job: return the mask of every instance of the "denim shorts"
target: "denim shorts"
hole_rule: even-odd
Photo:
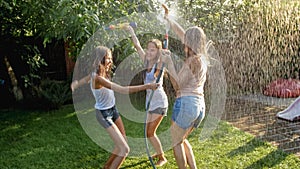
[[[100,110],[96,109],[96,117],[98,121],[104,128],[108,128],[108,127],[112,126],[112,125],[118,118],[120,116],[118,111],[114,105],[112,108],[104,110]]]
[[[205,104],[204,99],[203,97],[191,96],[183,96],[176,99],[173,108],[172,116],[172,120],[180,127],[184,129],[189,129],[192,125],[194,128],[198,128],[205,115]]]
[[[148,112],[151,114],[157,114],[165,116],[167,115],[167,108],[158,108],[156,109],[155,109],[151,111]]]

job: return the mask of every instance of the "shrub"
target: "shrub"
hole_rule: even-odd
[[[46,104],[45,106],[49,108],[47,109],[57,109],[72,99],[72,96],[70,88],[68,83],[64,81],[51,80],[47,79],[42,81],[39,87],[39,92],[41,97],[44,101]]]

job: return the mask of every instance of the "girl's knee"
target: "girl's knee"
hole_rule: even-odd
[[[118,151],[117,155],[120,156],[124,157],[128,156],[128,155],[130,151],[130,147],[126,144],[127,145],[119,145],[118,147]]]
[[[123,151],[124,156],[128,156],[128,155],[130,151],[130,147],[127,145],[128,146],[124,146],[122,151]]]

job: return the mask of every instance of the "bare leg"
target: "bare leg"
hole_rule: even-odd
[[[187,160],[187,162],[189,166],[191,169],[195,169],[197,168],[195,160],[194,155],[192,148],[192,147],[187,139],[186,139],[182,142],[184,143],[185,152]],[[186,134],[185,138],[192,132],[194,128],[192,127],[190,128],[189,128],[187,133]]]
[[[183,141],[185,138],[185,137],[187,130],[185,130],[179,127],[176,123],[172,121],[171,130],[171,134],[173,149],[174,156],[179,169],[186,169],[187,163],[187,161],[185,153]]]
[[[180,127],[174,122],[172,120],[171,130],[171,134],[173,147],[173,151],[177,164],[180,169],[185,169],[187,166],[188,164],[191,169],[197,169],[194,156],[192,149],[192,147],[186,138],[192,132],[193,128],[193,127],[190,128],[185,130]]]
[[[173,153],[177,164],[179,169],[186,169],[187,164],[186,159],[184,148],[183,144],[181,143],[173,147]]]
[[[113,141],[114,141],[115,147],[112,153],[112,154],[106,163],[104,167],[104,168],[117,169],[119,168],[125,159],[129,152],[129,147],[126,141],[125,136],[125,132],[123,123],[120,117],[115,121],[115,124],[110,127],[106,129]]]
[[[156,131],[161,122],[163,118],[163,116],[162,115],[154,114],[148,114],[147,129],[147,139],[148,137],[150,141],[155,150],[157,155],[155,156],[159,158],[159,160],[156,164],[157,166],[161,166],[165,164],[167,161],[167,160],[164,156],[164,154],[161,143],[159,139],[156,134]]]
[[[197,169],[196,163],[194,155],[192,148],[192,147],[187,139],[185,139],[183,143],[184,145],[185,153],[188,165],[189,165],[190,169]]]

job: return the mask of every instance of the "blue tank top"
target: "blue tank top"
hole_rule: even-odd
[[[164,70],[159,81],[160,86],[154,91],[152,99],[150,103],[149,110],[150,111],[154,110],[158,108],[167,108],[168,106],[168,100],[165,92],[163,88],[163,76]],[[146,72],[145,77],[144,83],[146,84],[149,83],[153,83],[155,82],[157,78],[154,75],[156,70],[157,64],[155,64],[152,68],[150,72]],[[148,102],[152,91],[151,89],[147,89],[146,98],[146,106]]]

